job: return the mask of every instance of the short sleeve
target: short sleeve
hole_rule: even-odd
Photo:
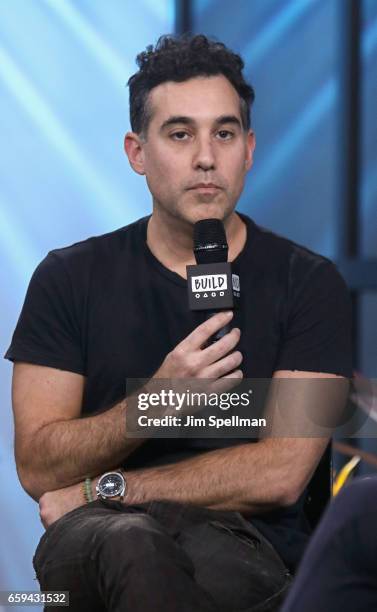
[[[283,335],[283,339],[275,370],[296,370],[337,374],[347,377],[352,377],[351,318],[351,305],[349,293],[346,284],[333,263],[328,260],[323,259],[304,274],[302,266],[300,271],[291,271],[291,286],[289,291],[290,297],[288,301],[289,310],[286,314],[285,329]]]
[[[30,363],[52,367],[81,374],[85,373],[84,361],[81,348],[81,339],[80,326],[73,298],[73,291],[70,280],[62,262],[57,255],[51,252],[37,267],[30,281],[21,313],[9,348],[5,354],[5,358],[14,361],[24,361]]]

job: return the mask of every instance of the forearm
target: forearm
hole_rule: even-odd
[[[42,427],[35,435],[28,454],[28,464],[26,470],[19,470],[24,474],[23,485],[33,498],[38,499],[44,492],[60,489],[78,482],[89,476],[94,476],[121,463],[133,450],[143,443],[144,439],[127,437],[126,418],[127,405],[125,400],[103,413],[93,416],[50,423]]]
[[[289,478],[292,471],[292,460],[288,452],[285,459],[277,456],[273,451],[274,441],[266,441],[255,444],[248,444],[212,451],[191,459],[168,465],[126,472],[127,488],[125,503],[130,504],[142,503],[156,499],[163,499],[221,509],[228,509],[252,514],[264,512],[280,506],[288,505],[296,500],[294,487],[289,484]]]
[[[168,500],[211,508],[237,511],[247,515],[257,514],[283,506],[291,505],[303,491],[327,443],[326,439],[321,440],[295,439],[267,439],[254,444],[248,443],[239,446],[217,450],[174,464],[158,467],[125,472],[127,485],[124,504],[133,505],[156,500]],[[47,493],[40,498],[40,510],[42,522],[46,527],[69,511],[84,504],[83,482]],[[92,495],[96,499],[96,486],[101,470],[92,482]]]

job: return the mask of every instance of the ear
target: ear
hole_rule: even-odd
[[[141,175],[145,175],[143,142],[137,134],[133,132],[129,132],[125,135],[124,142],[124,148],[130,164],[135,172]]]
[[[245,167],[247,172],[252,166],[253,164],[253,156],[256,143],[254,131],[250,130],[249,131],[246,138],[246,148]]]

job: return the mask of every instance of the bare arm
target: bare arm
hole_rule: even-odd
[[[151,468],[125,472],[127,488],[124,504],[131,505],[161,499],[219,509],[236,511],[246,514],[257,514],[294,503],[304,488],[326,445],[325,440],[314,440],[271,439],[256,443],[247,443],[239,446],[215,450],[178,463]],[[66,513],[86,503],[83,495],[82,482],[59,490],[45,492],[39,500],[41,521],[47,527]],[[95,500],[98,475],[92,482],[92,493]],[[296,472],[292,468],[293,464],[297,467]],[[299,465],[297,461],[298,453],[300,457]]]
[[[144,439],[126,438],[126,401],[121,401],[109,410],[95,416],[80,418],[85,378],[80,375],[47,367],[17,362],[14,367],[12,395],[15,424],[15,451],[17,468],[21,483],[27,492],[35,499],[39,499],[43,492],[68,486],[118,464],[139,445],[143,443]]]
[[[13,386],[13,404],[15,423],[15,448],[17,469],[23,487],[35,499],[39,499],[43,493],[64,488],[119,465],[144,439],[127,437],[126,419],[127,401],[122,401],[107,411],[94,416],[80,418],[85,380],[81,375],[46,367],[17,362],[14,369]],[[199,326],[166,357],[155,378],[172,378],[199,377],[217,379],[222,377],[239,378],[243,374],[239,370],[232,372],[241,362],[242,354],[233,350],[239,339],[239,330],[235,329],[216,343],[205,349],[201,348],[214,333],[230,320],[231,314],[220,313]]]
[[[314,469],[326,446],[327,440],[277,439],[270,439],[253,444],[253,443],[212,451],[191,459],[182,461],[177,464],[126,472],[128,491],[124,502],[128,504],[135,504],[158,499],[163,499],[221,509],[238,511],[247,514],[256,514],[295,503],[307,484]],[[301,460],[297,466],[297,457]]]
[[[175,464],[126,472],[127,491],[124,503],[129,505],[162,499],[220,509],[237,511],[246,514],[257,514],[294,503],[306,485],[326,445],[326,440],[269,439],[255,444],[248,444],[212,451]],[[39,501],[41,522],[47,527],[66,513],[85,503],[81,482],[59,490],[44,493]],[[94,500],[96,496],[95,486],[97,482],[95,477],[92,486]]]
[[[337,416],[347,397],[348,379],[329,374],[293,371],[278,371],[274,376],[280,403],[276,415],[267,405],[267,412],[271,418],[275,417],[268,436],[257,443],[247,443],[239,446],[217,450],[171,465],[126,472],[128,487],[125,503],[131,504],[145,502],[154,499],[167,499],[185,503],[190,503],[222,509],[230,509],[252,514],[267,511],[276,507],[290,505],[296,501],[305,489],[327,445],[332,430],[327,424],[323,427],[313,421],[313,405],[322,416],[327,414],[327,421],[332,421],[331,414]],[[276,393],[269,402],[276,406]]]
[[[257,443],[246,443],[238,446],[216,450],[173,464],[138,470],[126,471],[127,490],[124,502],[128,504],[136,504],[158,499],[163,499],[221,509],[233,510],[248,514],[254,514],[293,504],[301,494],[308,483],[328,442],[328,436],[318,435],[323,431],[330,431],[330,427],[320,428],[309,426],[309,433],[315,433],[317,437],[298,436],[297,432],[304,434],[304,429],[295,430],[296,437],[288,437],[285,419],[282,432],[279,417],[271,437],[261,440]],[[337,379],[330,386],[332,393],[323,394],[323,384],[318,385],[320,399],[325,403],[321,408],[329,415],[338,411],[338,406],[344,402],[348,388],[348,380],[332,375],[290,371],[275,372],[275,379],[285,379],[279,382],[278,387],[283,387],[283,396],[287,391],[289,399],[294,394],[295,403],[292,411],[295,425],[297,414],[305,413],[307,407],[312,408],[312,393],[318,386],[309,384],[310,395],[308,405],[305,381],[309,379]],[[40,500],[40,513],[43,524],[47,526],[67,512],[85,503],[81,484],[44,494]],[[299,385],[286,385],[289,378],[299,380]],[[93,481],[93,497],[97,481],[96,477]]]

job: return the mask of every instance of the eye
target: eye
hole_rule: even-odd
[[[183,140],[187,140],[186,135],[188,138],[189,134],[187,132],[183,131],[178,131],[173,133],[169,136],[174,140],[183,141]]]
[[[223,140],[229,140],[234,136],[233,132],[232,132],[228,130],[219,130],[217,134],[220,139]]]

